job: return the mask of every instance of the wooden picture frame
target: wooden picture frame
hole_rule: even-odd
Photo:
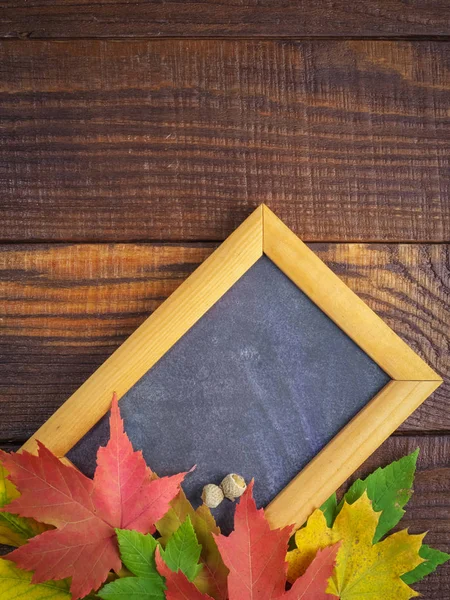
[[[37,438],[61,458],[109,411],[113,390],[121,398],[224,294],[264,253],[336,324],[387,373],[391,380],[276,497],[266,508],[266,514],[272,526],[277,527],[293,524],[300,526],[314,509],[321,505],[442,382],[441,378],[354,293],[286,226],[264,204],[255,210],[233,234],[145,321],[21,448],[34,453]]]

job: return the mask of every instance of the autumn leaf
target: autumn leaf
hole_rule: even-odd
[[[325,517],[320,510],[316,510],[308,521],[306,526],[298,531],[295,536],[297,549],[288,553],[287,557],[289,565],[288,577],[291,582],[304,572],[317,551],[341,540],[341,546],[337,555],[337,563],[327,592],[337,595],[342,600],[359,600],[362,596],[367,600],[377,600],[381,597],[406,600],[419,595],[401,580],[401,576],[421,564],[424,560],[418,555],[424,535],[410,535],[405,531],[401,531],[376,544],[372,543],[378,524],[380,514],[375,512],[365,492],[361,497],[351,505],[345,502],[332,527],[328,527]]]
[[[296,532],[295,537],[296,548],[288,553],[286,557],[288,564],[287,580],[292,583],[305,573],[308,567],[314,559],[318,551],[327,547],[340,540],[337,535],[333,535],[332,530],[328,528],[325,516],[319,508],[309,518],[306,526]]]
[[[8,555],[21,569],[34,571],[33,584],[72,577],[71,592],[74,600],[84,597],[92,590],[96,590],[106,579],[110,570],[119,571],[121,566],[115,528],[134,529],[143,533],[154,532],[156,523],[168,509],[170,502],[178,492],[185,473],[159,479],[149,478],[153,474],[146,465],[141,452],[134,452],[128,438],[123,429],[123,422],[120,416],[117,399],[113,398],[110,422],[110,439],[106,447],[98,450],[98,465],[93,481],[70,466],[64,464],[40,443],[38,457],[25,452],[21,454],[10,454],[0,451],[0,457],[22,495],[7,506],[8,511],[23,517],[31,517],[57,528],[43,533]]]
[[[262,509],[258,510],[252,496],[253,482],[251,482],[242,497],[235,511],[234,530],[228,537],[221,535],[215,537],[222,559],[230,571],[228,578],[228,593],[231,600],[269,600],[277,598],[283,594],[285,589],[285,560],[287,544],[291,533],[290,527],[275,530],[271,530]]]
[[[155,523],[166,513],[170,506],[170,502],[178,493],[186,472],[170,477],[152,478],[153,473],[146,464],[141,451],[135,452],[128,437],[124,432],[123,421],[120,416],[117,399],[114,399],[111,408],[110,431],[110,439],[106,447],[99,449],[97,456],[97,468],[94,475],[94,502],[97,508],[101,510],[106,521],[115,528],[131,529],[144,533],[153,533],[155,529]]]
[[[339,548],[339,543],[318,551],[315,557],[306,570],[303,576],[297,579],[290,590],[283,595],[280,600],[331,600],[337,596],[327,593],[327,583],[333,572],[337,553]]]
[[[69,585],[67,581],[49,581],[41,584],[31,585],[32,574],[17,568],[14,563],[0,558],[0,598],[3,600],[21,600],[25,598],[28,600],[71,600]]]
[[[201,547],[198,542],[196,535],[189,516],[188,516],[184,522],[172,536],[166,546],[165,550],[160,550],[161,556],[172,571],[182,571],[190,581],[193,581],[197,576],[202,568],[198,563],[201,552]]]
[[[6,512],[0,512],[0,544],[4,544],[17,547],[24,544],[31,538],[49,529],[49,527],[34,520],[25,518]],[[21,495],[12,483],[7,478],[8,473],[0,463],[0,507],[3,507]]]
[[[409,535],[406,530],[395,533],[379,543],[372,545],[379,518],[379,513],[375,513],[366,493],[352,506],[345,504],[333,527],[333,532],[343,540],[341,548],[338,554],[336,568],[330,584],[330,591],[345,600],[363,597],[368,598],[392,597],[398,600],[407,599],[419,595],[401,580],[400,576],[423,562],[419,555],[423,535]]]
[[[143,577],[152,577],[157,573],[155,561],[155,551],[158,545],[158,541],[150,534],[145,535],[135,531],[127,530],[117,530],[118,541],[121,559],[124,565],[136,578]]]
[[[377,542],[393,528],[401,519],[405,512],[404,508],[413,493],[412,487],[414,479],[419,449],[397,461],[395,461],[383,468],[379,468],[364,480],[358,479],[351,486],[338,507],[335,493],[322,505],[321,509],[324,513],[329,527],[331,527],[344,502],[351,504],[357,500],[366,491],[369,498],[372,502],[374,510],[381,513],[373,542]],[[416,583],[435,571],[437,567],[450,560],[450,555],[423,544],[418,555],[425,561],[409,573],[402,576],[402,580],[409,585]]]
[[[155,577],[140,578],[126,577],[118,579],[116,581],[105,586],[99,591],[97,595],[104,600],[165,600],[166,598],[164,591],[165,587],[163,578],[159,574]]]
[[[443,564],[450,560],[450,556],[449,554],[430,547],[424,544],[420,547],[419,555],[425,561],[416,567],[416,568],[402,576],[402,580],[409,585],[417,583],[436,570],[438,566]]]
[[[333,570],[338,545],[327,548],[316,556],[302,578],[296,581],[290,591],[286,592],[286,570],[285,555],[290,532],[290,527],[279,530],[271,530],[262,510],[258,510],[252,495],[253,482],[251,482],[236,508],[234,530],[228,537],[216,535],[216,541],[224,561],[230,570],[227,581],[227,600],[331,600],[331,595],[326,593],[329,578]],[[163,562],[159,549],[156,550],[156,562],[158,570],[165,578],[167,590],[166,595],[167,600],[211,600],[211,596],[202,592],[180,571],[174,572]]]
[[[35,537],[26,544],[8,555],[20,568],[29,571],[35,571],[32,583],[42,583],[51,579],[58,580],[73,576],[71,591],[75,598],[81,598],[97,587],[105,580],[110,569],[119,570],[121,565],[116,546],[114,529],[97,514],[92,499],[94,486],[92,481],[74,469],[61,463],[56,457],[43,446],[39,444],[39,457],[27,453],[12,455],[2,455],[3,461],[23,494],[8,506],[8,510],[25,517],[34,517],[58,528]]]
[[[379,468],[363,480],[359,479],[354,482],[345,495],[336,512],[338,514],[345,500],[348,504],[354,503],[366,491],[369,498],[372,502],[375,512],[381,512],[373,541],[377,542],[393,528],[397,525],[405,513],[404,507],[412,496],[412,489],[419,449],[383,468]]]
[[[143,600],[165,600],[165,589],[164,580],[156,569],[155,558],[155,553],[158,543],[152,535],[144,535],[135,531],[123,530],[117,530],[121,558],[126,568],[135,576],[120,578],[106,585],[98,592],[98,596],[104,600],[118,600],[122,599]]]
[[[336,493],[332,493],[334,494],[325,502],[323,504],[320,508],[324,515],[328,526],[331,527],[334,521],[337,514],[338,508],[337,501],[337,497]]]
[[[123,530],[117,530],[121,558],[124,565],[135,577],[126,577],[118,579],[103,587],[97,594],[104,600],[119,600],[124,598],[164,600],[164,580],[156,568],[155,557],[155,552],[158,547],[165,563],[173,571],[181,571],[189,580],[193,580],[201,567],[198,563],[201,549],[188,516],[185,521],[171,537],[168,542],[165,550],[161,550],[159,543],[152,535],[144,535],[135,531]]]
[[[164,548],[169,539],[184,521],[189,516],[198,541],[201,546],[201,559],[203,567],[195,579],[195,586],[201,591],[208,594],[215,600],[227,600],[227,580],[228,570],[221,557],[213,534],[218,535],[220,531],[209,508],[203,504],[195,511],[182,490],[171,503],[171,508],[157,524],[157,529],[161,535],[160,542]]]

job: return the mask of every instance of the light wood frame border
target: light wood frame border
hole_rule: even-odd
[[[285,225],[265,205],[261,205],[244,222],[105,362],[21,448],[34,453],[37,439],[62,458],[109,410],[113,390],[121,398],[222,296],[264,253],[359,346],[390,376],[391,380],[278,495],[266,508],[266,514],[272,526],[277,527],[293,524],[300,526],[314,509],[322,504],[442,382],[441,378],[354,293]]]

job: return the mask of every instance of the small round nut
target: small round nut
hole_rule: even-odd
[[[226,476],[223,480],[220,485],[222,489],[224,496],[228,499],[232,501],[241,496],[245,491],[247,486],[245,481],[243,477],[237,474],[233,473]]]
[[[216,508],[222,502],[224,498],[224,494],[221,488],[214,484],[208,484],[204,486],[202,493],[202,499],[205,505],[209,508]]]

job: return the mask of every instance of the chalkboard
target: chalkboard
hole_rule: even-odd
[[[289,482],[374,396],[390,380],[385,372],[340,329],[267,257],[263,255],[221,298],[119,401],[126,429],[135,449],[142,449],[147,462],[157,474],[165,475],[190,469],[196,463],[197,469],[185,479],[184,489],[192,502],[198,506],[202,487],[207,483],[219,483],[227,473],[236,472],[248,479],[255,477],[255,496],[259,506],[267,505]],[[108,436],[107,415],[69,452],[68,457],[86,474],[93,475],[97,447],[106,443]],[[226,500],[214,513],[223,530],[229,532],[234,505]]]

